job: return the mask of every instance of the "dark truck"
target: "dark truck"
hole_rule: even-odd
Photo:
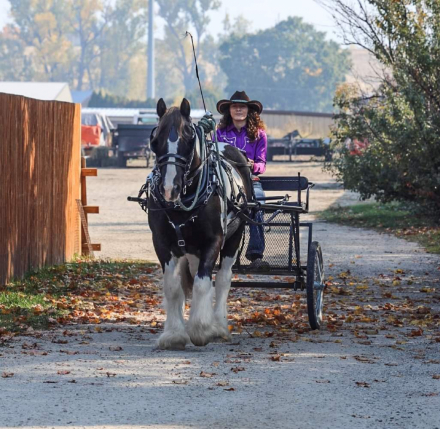
[[[146,166],[149,167],[150,161],[152,154],[150,146],[150,138],[152,130],[156,127],[156,124],[119,124],[113,135],[113,145],[116,150],[119,167],[126,167],[128,159],[146,159]]]
[[[268,138],[267,160],[272,162],[275,155],[289,155],[289,161],[292,161],[292,156],[301,155],[324,156],[326,161],[330,161],[332,157],[328,139],[323,140],[319,139],[308,139],[302,138],[297,130],[296,130],[279,139],[272,138]]]

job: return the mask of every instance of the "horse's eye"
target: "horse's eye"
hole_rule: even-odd
[[[150,146],[151,150],[155,153],[157,152],[158,144],[158,140],[157,138],[153,138],[150,142]]]

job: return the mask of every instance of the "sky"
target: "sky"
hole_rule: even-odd
[[[222,0],[222,5],[220,9],[212,13],[212,29],[215,35],[222,31],[222,21],[227,12],[231,18],[242,15],[252,23],[252,29],[254,31],[271,27],[290,16],[302,16],[305,22],[313,24],[317,29],[328,33],[328,38],[335,40],[340,40],[335,34],[335,28],[333,20],[329,13],[325,10],[313,0]]]
[[[252,30],[254,31],[271,27],[289,16],[298,16],[303,17],[305,22],[313,24],[317,29],[328,33],[328,38],[338,41],[341,39],[335,34],[335,27],[332,19],[328,12],[325,10],[313,0],[222,0],[222,5],[220,9],[211,13],[211,31],[214,36],[223,31],[223,26],[222,22],[227,12],[232,20],[236,16],[242,15],[247,19],[252,22]],[[0,29],[8,22],[9,1],[5,0],[0,0]],[[160,32],[161,25],[160,20],[157,20],[158,31]]]

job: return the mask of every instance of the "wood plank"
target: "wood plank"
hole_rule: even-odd
[[[97,176],[98,174],[97,169],[95,168],[82,168],[81,171],[81,175],[82,177],[91,176]]]
[[[83,208],[85,213],[88,214],[99,214],[99,206],[84,206]]]

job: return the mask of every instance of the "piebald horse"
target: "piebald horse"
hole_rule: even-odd
[[[192,124],[189,101],[183,99],[180,108],[174,107],[167,109],[165,102],[161,98],[157,105],[159,124],[151,139],[151,148],[156,156],[156,164],[153,171],[148,200],[148,221],[152,232],[154,248],[162,267],[166,315],[165,328],[157,343],[160,349],[183,349],[190,341],[197,346],[204,346],[216,338],[229,339],[228,327],[227,300],[232,276],[232,267],[236,259],[245,224],[228,210],[224,200],[251,199],[252,191],[251,177],[246,158],[234,146],[222,145],[220,154],[205,152],[208,156],[204,158],[200,129]],[[185,324],[184,315],[184,300],[192,294],[189,320]],[[213,285],[213,270],[220,254],[220,267],[215,279],[215,289]],[[183,210],[181,205],[190,206],[195,205],[191,211]],[[225,229],[225,210],[230,226]],[[198,201],[194,201],[198,187],[200,191]]]

